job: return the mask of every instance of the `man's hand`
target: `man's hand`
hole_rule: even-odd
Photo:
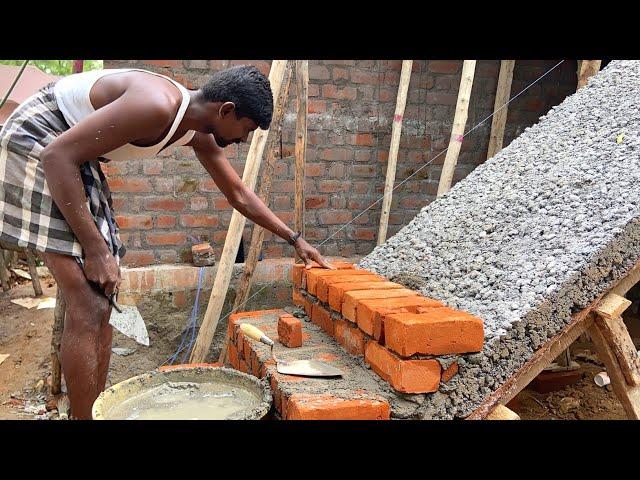
[[[308,269],[313,268],[312,261],[314,261],[319,265],[324,268],[333,270],[336,269],[332,265],[325,261],[319,252],[301,237],[299,237],[296,241],[294,246],[298,255],[305,263],[305,268]]]
[[[111,253],[107,251],[105,253],[88,255],[84,259],[84,274],[88,280],[100,286],[107,296],[111,296],[115,291],[120,281],[120,269],[115,259]]]

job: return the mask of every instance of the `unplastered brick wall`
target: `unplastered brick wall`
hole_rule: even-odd
[[[376,201],[383,193],[392,123],[402,61],[396,60],[310,60],[309,106],[306,178],[306,237],[312,243],[320,243]],[[123,263],[134,266],[190,261],[190,245],[198,240],[209,241],[219,257],[233,210],[188,147],[181,147],[169,153],[140,161],[112,162],[105,167],[125,245],[129,249]],[[445,154],[438,155],[447,147],[453,119],[462,66],[462,60],[414,60],[398,157],[396,184],[411,175],[427,162],[432,162],[394,192],[387,237],[391,236],[415,217],[419,210],[434,199]],[[509,105],[504,146],[576,89],[576,61],[566,61]],[[270,60],[106,60],[104,68],[141,68],[166,74],[192,89],[201,86],[214,71],[241,64],[252,64],[268,75]],[[294,191],[295,87],[292,83],[282,134],[282,159],[277,163],[272,184],[271,207],[282,220],[293,226]],[[322,254],[347,257],[368,254],[375,245],[380,214],[380,202],[322,246]],[[500,61],[482,60],[477,63],[467,122],[467,131],[490,115],[493,109]],[[491,119],[464,139],[454,178],[456,183],[486,159]],[[511,96],[522,90],[558,62],[518,60],[515,65]],[[265,258],[292,256],[291,246],[267,232],[263,249]],[[250,146],[245,144],[228,146],[225,153],[240,175]],[[251,223],[247,222],[243,238],[248,242]]]

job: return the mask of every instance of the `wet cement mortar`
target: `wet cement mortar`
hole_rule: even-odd
[[[139,344],[114,329],[112,347],[133,351],[125,355],[112,354],[107,382],[107,387],[132,377],[155,369],[163,365],[169,364],[168,360],[179,348],[182,336],[186,329],[195,303],[196,290],[187,293],[186,307],[173,307],[173,292],[161,291],[142,296],[137,306],[145,322],[150,339],[148,347]],[[276,308],[290,304],[291,286],[289,282],[283,281],[267,285],[259,284],[252,286],[250,294],[251,298],[243,310],[247,311]],[[219,354],[226,337],[228,314],[232,308],[236,290],[230,288],[222,309],[223,314],[218,324],[206,362],[217,362]],[[203,289],[200,294],[198,305],[197,324],[200,325],[204,316],[211,291],[211,289]],[[288,291],[287,300],[279,300],[276,294],[284,290]],[[175,364],[183,363],[181,352]]]
[[[640,61],[614,61],[590,80],[588,84],[551,111],[490,160],[481,165],[447,193],[426,207],[401,231],[362,260],[357,266],[374,271],[454,307],[473,313],[484,320],[485,344],[481,353],[458,356],[459,373],[437,392],[423,397],[411,418],[454,418],[467,416],[531,357],[535,350],[569,323],[572,314],[585,307],[614,284],[640,259]]]

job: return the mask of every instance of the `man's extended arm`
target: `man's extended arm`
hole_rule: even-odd
[[[295,233],[272,212],[252,190],[246,187],[227,159],[222,150],[215,142],[213,136],[200,133],[196,133],[189,145],[193,147],[197,157],[231,205],[235,209],[255,223],[288,241]],[[315,249],[300,237],[294,245],[301,259],[310,267],[312,259],[325,268],[332,268]]]

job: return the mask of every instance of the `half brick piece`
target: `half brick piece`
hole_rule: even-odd
[[[446,307],[438,308],[423,308],[419,310],[423,313],[400,313],[388,314],[384,316],[384,344],[390,349],[402,356],[407,357],[415,354],[434,355],[477,352],[482,350],[484,337],[483,324],[482,320],[466,312],[460,311]]]
[[[302,329],[301,320],[289,314],[279,315],[278,324],[278,335],[280,343],[290,348],[302,347]]]
[[[334,283],[355,282],[378,282],[382,283],[386,281],[385,277],[375,274],[363,275],[359,274],[353,275],[348,275],[346,274],[341,276],[324,276],[318,279],[316,290],[316,297],[321,301],[327,303],[328,301],[328,294],[329,286]]]
[[[403,393],[426,393],[438,391],[441,373],[441,365],[436,359],[420,360],[403,360],[376,342],[371,341],[367,343],[365,357],[366,361],[376,373],[396,390]]]

